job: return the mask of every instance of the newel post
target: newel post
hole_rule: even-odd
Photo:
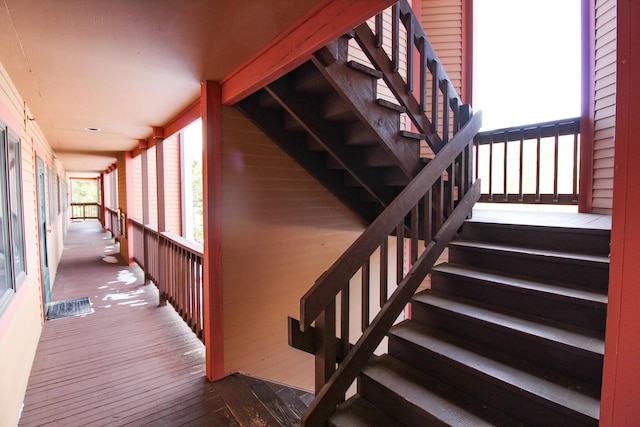
[[[337,352],[336,339],[336,304],[334,299],[322,312],[315,321],[315,393],[318,394],[320,390],[331,377],[335,371],[336,367],[336,356]]]

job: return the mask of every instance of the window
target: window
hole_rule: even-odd
[[[24,231],[21,166],[21,148],[19,136],[6,127],[5,123],[0,122],[0,170],[4,172],[0,174],[0,314],[6,306],[15,292],[26,277],[26,259],[24,241]]]

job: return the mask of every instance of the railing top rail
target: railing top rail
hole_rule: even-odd
[[[481,145],[493,142],[505,142],[505,137],[507,141],[517,141],[521,139],[534,139],[538,137],[544,138],[548,137],[568,135],[573,135],[580,132],[580,118],[577,117],[537,123],[498,129],[482,131],[477,134],[475,138],[475,142]]]
[[[190,252],[198,256],[202,257],[204,253],[204,249],[202,244],[190,240],[171,232],[161,232],[160,235],[165,238],[169,240],[173,243]]]
[[[419,174],[347,250],[315,283],[300,300],[300,323],[302,330],[306,330],[343,288],[346,280],[354,274],[378,247],[382,240],[386,238],[418,202],[424,194],[426,188],[430,188],[473,137],[481,126],[481,112],[473,116],[469,121],[440,152]]]

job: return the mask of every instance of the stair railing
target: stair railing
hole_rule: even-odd
[[[301,299],[300,321],[289,318],[289,341],[292,346],[315,354],[316,397],[303,417],[303,425],[310,426],[324,425],[339,403],[344,400],[345,393],[398,317],[443,251],[470,213],[473,205],[480,196],[479,180],[472,184],[468,166],[474,137],[481,125],[481,114],[472,115],[468,107],[458,117],[463,117],[466,123],[400,194],[333,265],[315,283]],[[360,311],[362,334],[354,346],[349,343],[350,327],[350,283],[359,272],[361,276],[362,296]],[[374,254],[380,257],[380,310],[372,321],[370,297],[377,290],[371,282],[371,261]],[[387,298],[388,282],[389,236],[395,233],[397,238],[397,274],[395,291]],[[403,255],[406,229],[411,243],[411,268],[405,275]],[[340,326],[340,338],[336,334],[338,322]],[[420,253],[420,239],[425,243]],[[340,306],[338,319],[336,309]]]
[[[580,118],[573,118],[480,132],[475,138],[475,177],[481,176],[487,185],[481,197],[480,202],[501,203],[527,203],[573,205],[578,204],[579,182],[579,154]]]
[[[426,140],[433,152],[437,153],[459,129],[461,121],[459,115],[463,104],[425,32],[407,0],[401,0],[392,6],[390,35],[391,41],[391,58],[383,48],[383,40],[388,37],[384,27],[382,14],[376,15],[374,31],[365,23],[357,27],[353,33],[354,38],[374,67],[383,73],[384,81],[401,105],[406,108],[406,113],[411,121]],[[400,32],[403,27],[407,37],[406,50],[406,76],[399,74],[401,53]],[[419,78],[416,83],[414,72],[414,64],[418,64]]]

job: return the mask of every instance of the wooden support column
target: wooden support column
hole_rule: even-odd
[[[619,0],[617,4],[617,63],[615,143],[611,256],[602,394],[601,398],[600,427],[640,426],[640,406],[638,402],[638,391],[640,387],[640,315],[637,304],[640,299],[640,222],[637,218],[640,207],[640,168],[640,145],[638,139],[640,132],[640,102],[640,80],[637,76],[640,69],[640,3],[635,0]]]
[[[135,214],[134,209],[135,204],[133,194],[134,194],[133,185],[134,185],[133,158],[132,152],[124,152],[118,160],[118,175],[116,185],[120,190],[118,193],[118,203],[121,217],[117,220],[122,226],[121,233],[119,237],[120,248],[120,252],[126,262],[130,265],[134,264],[133,253],[133,241],[132,234],[133,228],[130,220],[131,216]]]
[[[149,201],[148,156],[148,145],[146,140],[139,140],[139,146],[141,161],[142,201],[142,221],[145,226],[149,223]],[[143,248],[144,280],[144,284],[149,284],[151,280],[150,279],[148,273],[149,266],[148,241],[145,230],[143,230]]]
[[[100,193],[101,211],[99,214],[101,218],[100,219],[102,226],[106,229],[106,215],[107,215],[105,195],[106,184],[105,180],[107,172],[105,171],[100,174]]]
[[[593,204],[594,152],[595,93],[595,2],[591,0],[581,0],[581,109],[580,132],[580,166],[579,187],[578,206],[579,212],[586,213],[592,212]]]
[[[206,348],[206,372],[209,380],[214,381],[223,377],[225,373],[224,368],[223,289],[222,258],[222,170],[221,85],[216,82],[207,81],[202,83],[201,97],[202,107],[203,139],[203,193],[204,223],[204,258],[203,272],[204,340]]]
[[[156,151],[156,173],[157,195],[157,217],[158,233],[166,231],[165,198],[164,154],[164,134],[163,128],[155,127],[153,130],[153,139],[155,143]],[[169,266],[165,259],[166,248],[163,239],[159,239],[158,244],[158,252],[157,257],[159,265],[159,270],[156,284],[159,290],[159,306],[164,306],[167,302],[167,278],[169,270],[173,266]]]
[[[165,199],[165,187],[164,164],[164,139],[163,128],[153,128],[153,138],[155,142],[156,152],[156,166],[157,188],[157,205],[158,227],[158,231],[162,232],[166,231]]]

